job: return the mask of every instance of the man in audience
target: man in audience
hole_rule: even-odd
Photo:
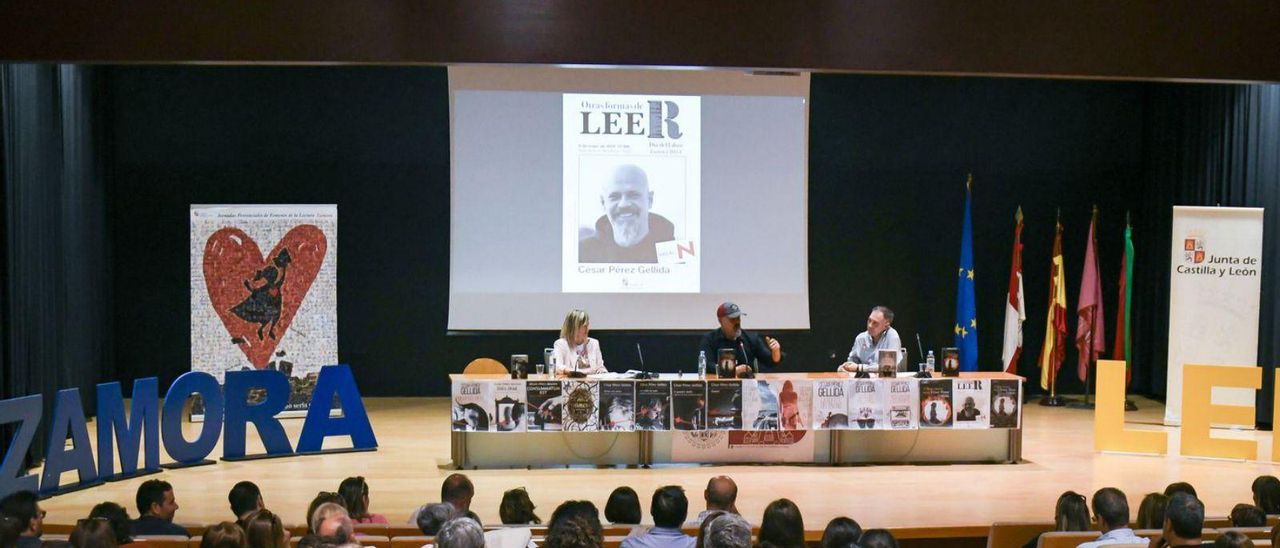
[[[416,512],[417,516],[416,523],[423,535],[430,536],[435,536],[443,524],[459,516],[459,514],[454,506],[450,503],[446,502],[424,505]]]
[[[1166,515],[1161,536],[1153,538],[1148,546],[1155,548],[1186,546],[1202,546],[1201,533],[1204,522],[1204,505],[1195,497],[1184,492],[1178,492],[1170,498],[1166,511]]]
[[[228,497],[232,513],[236,516],[236,522],[243,524],[243,519],[253,512],[265,508],[260,489],[251,481],[241,481],[234,485],[230,491]]]
[[[752,541],[751,525],[738,514],[726,512],[714,518],[708,526],[704,541],[704,548],[750,548]]]
[[[0,515],[11,518],[18,522],[17,527],[20,531],[16,544],[16,548],[39,548],[42,544],[43,522],[46,512],[38,505],[38,496],[32,491],[17,491],[0,500]]]
[[[1137,536],[1129,526],[1129,518],[1130,514],[1126,497],[1123,492],[1115,488],[1109,487],[1097,490],[1092,497],[1092,505],[1097,524],[1103,533],[1097,540],[1080,544],[1080,548],[1090,548],[1118,544],[1133,544],[1146,543],[1145,539]]]
[[[695,523],[700,525],[709,513],[718,511],[739,514],[736,505],[737,487],[735,482],[727,476],[720,475],[710,479],[704,492],[704,497],[706,505],[706,509],[698,514]]]
[[[681,526],[687,518],[688,501],[682,487],[672,485],[659,488],[654,493],[651,504],[651,513],[655,526],[645,534],[626,538],[622,541],[621,548],[694,548],[696,539],[683,533]]]
[[[442,484],[441,491],[441,501],[450,503],[464,516],[473,520],[478,524],[482,523],[476,514],[470,511],[470,505],[475,493],[474,486],[469,478],[465,474],[456,473],[447,477]]]
[[[1190,495],[1193,497],[1198,497],[1198,494],[1192,485],[1186,482],[1175,482],[1168,485],[1164,491],[1164,495],[1170,497],[1177,493],[1185,493]]]
[[[483,530],[479,523],[471,519],[463,517],[453,519],[442,525],[434,540],[437,548],[483,548],[486,544]]]
[[[353,523],[349,516],[344,512],[331,515],[321,521],[317,529],[317,534],[322,537],[331,537],[338,540],[340,544],[345,544],[355,538]]]
[[[172,486],[167,482],[159,479],[154,479],[143,482],[138,488],[135,501],[139,512],[140,517],[133,522],[133,535],[171,535],[190,536],[186,529],[172,522],[179,507],[175,498]]]

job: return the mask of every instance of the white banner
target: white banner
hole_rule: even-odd
[[[192,205],[190,211],[191,370],[210,373],[221,382],[226,370],[267,369],[282,371],[289,379],[292,393],[284,414],[305,413],[321,367],[338,363],[336,291],[337,205],[238,205],[220,206]],[[202,416],[202,407],[192,412]]]
[[[1264,212],[1262,208],[1237,208],[1174,206],[1173,211],[1166,411],[1164,424],[1178,426],[1181,422],[1183,366],[1190,364],[1256,367]],[[1251,406],[1255,404],[1255,390],[1240,388],[1214,388],[1212,396],[1213,404]]]
[[[567,94],[563,95],[563,216],[562,291],[569,293],[699,293],[700,276],[701,100],[697,96]]]

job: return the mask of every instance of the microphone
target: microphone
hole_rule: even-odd
[[[640,343],[638,341],[635,346],[636,348],[640,366],[640,370],[645,371],[644,361]]]
[[[920,337],[918,333],[918,332],[914,335],[916,336],[919,354],[920,357],[921,355],[921,359],[924,359],[925,354],[923,350]]]

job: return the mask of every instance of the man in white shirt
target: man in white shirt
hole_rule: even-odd
[[[1122,544],[1146,544],[1148,540],[1138,536],[1129,527],[1129,510],[1126,495],[1116,488],[1108,487],[1097,490],[1092,497],[1092,505],[1096,520],[1103,533],[1098,539],[1080,544],[1078,548],[1091,548],[1103,546]]]
[[[856,337],[853,345],[845,363],[840,366],[840,371],[857,372],[859,364],[877,364],[877,354],[879,350],[890,350],[899,351],[901,347],[901,341],[897,332],[891,326],[895,315],[889,308],[882,306],[875,306],[867,319],[867,329]]]

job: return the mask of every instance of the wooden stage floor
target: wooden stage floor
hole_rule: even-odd
[[[690,516],[702,509],[701,491],[710,477],[725,473],[739,484],[738,509],[757,524],[765,506],[773,499],[787,496],[801,508],[807,529],[821,529],[833,517],[847,514],[865,527],[985,526],[994,521],[1051,520],[1055,499],[1066,489],[1089,495],[1098,488],[1114,485],[1127,493],[1134,512],[1142,496],[1175,481],[1190,481],[1206,503],[1208,516],[1226,516],[1235,503],[1250,501],[1250,484],[1258,474],[1280,475],[1280,466],[1269,463],[1271,432],[1224,432],[1214,435],[1260,440],[1260,462],[1248,462],[1094,453],[1091,411],[1044,407],[1027,404],[1024,418],[1023,463],[1015,465],[880,466],[831,467],[811,466],[678,466],[647,468],[570,468],[466,471],[478,489],[472,508],[486,523],[498,524],[498,505],[504,490],[523,486],[528,490],[540,517],[547,520],[557,504],[568,499],[588,499],[602,509],[610,491],[625,484],[640,492],[647,522],[649,496],[658,485],[680,484],[690,493]],[[135,518],[134,491],[144,479],[161,478],[173,483],[179,508],[176,521],[183,523],[213,523],[232,518],[226,496],[233,483],[247,478],[261,486],[267,506],[291,523],[302,523],[307,503],[320,491],[336,490],[343,477],[362,475],[370,482],[372,510],[386,515],[392,523],[403,523],[417,506],[438,500],[441,480],[453,471],[449,463],[448,398],[370,398],[365,400],[381,448],[376,452],[231,462],[180,470],[108,484],[42,501],[50,523],[73,523],[97,503],[108,500],[123,504]],[[1138,398],[1139,411],[1127,413],[1130,428],[1157,428],[1164,411],[1160,403]],[[290,439],[296,443],[302,420],[285,420]],[[1168,427],[1171,454],[1177,454],[1178,429]],[[254,442],[256,434],[250,433],[249,453],[262,450]],[[347,441],[336,439],[325,447],[340,446]],[[64,481],[74,481],[74,473],[66,473]]]

